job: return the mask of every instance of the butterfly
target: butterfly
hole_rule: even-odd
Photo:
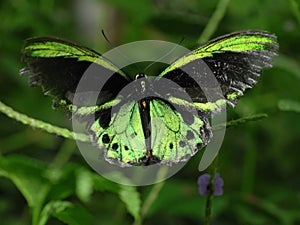
[[[279,46],[275,35],[265,31],[248,30],[228,34],[209,41],[177,59],[151,80],[145,73],[138,73],[134,78],[97,52],[69,41],[53,37],[39,37],[26,40],[22,53],[22,60],[27,66],[20,71],[20,75],[29,75],[29,84],[35,86],[41,86],[45,94],[55,97],[52,104],[57,108],[61,108],[78,120],[84,122],[93,142],[103,154],[104,158],[109,162],[123,167],[140,165],[165,164],[169,165],[187,160],[208,144],[212,136],[212,130],[208,120],[227,104],[234,106],[247,89],[252,88],[257,82],[264,67],[272,67],[272,58],[277,55]],[[96,91],[100,83],[102,87],[96,103],[81,104],[73,102],[73,98],[79,83],[90,66],[94,66],[89,85],[82,92]],[[215,89],[206,83],[206,73],[201,72],[203,68],[203,61],[211,71],[222,93],[213,99],[206,98],[205,89]],[[204,81],[202,87],[190,76],[190,72]],[[163,84],[162,80],[177,84],[175,86]],[[88,102],[87,94],[81,102]],[[128,90],[120,95],[124,89]],[[101,83],[104,77],[105,84]],[[189,73],[185,68],[189,68]]]

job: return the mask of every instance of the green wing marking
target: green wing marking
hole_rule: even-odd
[[[99,118],[94,122],[91,125],[89,129],[92,135],[94,141],[100,149],[104,150],[104,157],[109,161],[124,166],[138,164],[140,159],[142,159],[146,154],[146,148],[144,135],[142,126],[141,119],[137,102],[130,102],[121,106],[119,110],[116,113],[112,113],[110,122],[107,127],[103,126],[101,123],[101,118]]]
[[[207,118],[201,118],[196,115],[192,115],[192,120],[186,121],[180,113],[170,107],[170,105],[159,99],[150,99],[151,146],[152,154],[160,163],[169,165],[187,160],[200,149],[207,144],[212,135]],[[138,103],[133,101],[122,105],[119,110],[112,114],[109,124],[103,125],[100,117],[90,125],[89,130],[93,138],[94,143],[104,152],[104,156],[109,162],[123,166],[136,165],[145,165],[147,156],[146,142],[143,130],[140,111],[139,110]]]
[[[191,115],[193,120],[186,122],[181,114],[173,109],[163,101],[158,99],[154,99],[150,101],[151,130],[151,138],[152,154],[158,158],[164,164],[170,164],[188,160],[193,155],[200,149],[207,144],[211,136],[208,122],[206,118],[200,118],[195,115]]]
[[[39,38],[34,38],[26,40],[25,46],[23,50],[23,56],[24,58],[28,57],[33,58],[56,58],[61,57],[67,59],[75,59],[78,61],[84,61],[98,64],[112,71],[117,72],[126,79],[129,79],[126,74],[121,71],[114,65],[108,60],[101,56],[102,55],[93,50],[65,40],[53,37],[41,37]]]
[[[238,98],[243,95],[245,90],[254,86],[258,80],[263,68],[272,66],[272,58],[278,54],[278,45],[276,36],[264,31],[250,31],[236,32],[214,39],[190,52],[177,60],[164,70],[159,76],[173,80],[185,89],[195,103],[196,108],[203,111],[218,111],[226,102],[219,100],[223,98],[230,104],[234,106],[237,102]],[[201,70],[199,61],[202,60],[207,64],[219,83],[223,94],[216,102],[207,102],[205,95],[201,88],[182,70],[187,67],[193,68],[195,73]]]
[[[223,98],[219,99],[214,102],[203,102],[205,103],[199,102],[194,102],[192,103],[183,99],[178,98],[170,96],[167,99],[173,104],[181,106],[193,108],[194,107],[199,111],[206,113],[213,112],[218,112],[227,102],[225,98]]]
[[[76,106],[75,104],[69,103],[65,100],[62,100],[64,99],[58,101],[57,104],[69,114],[72,114],[74,118],[80,121],[86,121],[90,119],[97,113],[105,110],[109,110],[113,107],[117,106],[121,101],[123,99],[119,98],[116,98],[109,101],[102,104],[103,105],[85,106]]]
[[[175,69],[179,68],[195,60],[202,59],[208,57],[212,57],[216,54],[221,54],[227,51],[240,53],[241,52],[248,52],[249,54],[252,52],[266,51],[266,55],[273,55],[277,53],[278,49],[278,44],[276,38],[276,36],[264,31],[244,31],[242,32],[236,32],[222,36],[218,38],[214,39],[203,45],[177,60],[164,70],[159,76],[163,76]]]

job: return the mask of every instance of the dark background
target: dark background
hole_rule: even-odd
[[[219,171],[225,182],[224,195],[213,200],[213,224],[247,224],[256,225],[281,224],[285,225],[300,224],[300,156],[299,152],[300,130],[300,93],[299,89],[300,71],[299,61],[300,57],[300,13],[297,0],[273,0],[259,1],[232,0],[211,38],[235,31],[249,29],[261,29],[277,34],[280,47],[280,55],[275,60],[274,67],[263,72],[260,82],[241,99],[236,108],[227,110],[229,120],[261,113],[269,114],[267,118],[228,129],[219,156]],[[77,42],[101,52],[105,52],[111,48],[100,33],[103,28],[111,43],[115,46],[137,40],[156,39],[177,43],[185,36],[182,45],[189,48],[197,46],[197,41],[219,2],[215,0],[132,1],[114,0],[109,1],[91,0],[86,1],[24,0],[1,0],[0,5],[0,91],[1,101],[13,108],[31,117],[63,127],[71,127],[71,123],[61,111],[51,110],[51,98],[43,95],[40,88],[29,88],[26,77],[20,77],[18,72],[24,65],[20,62],[21,50],[25,38],[37,36],[56,36]],[[42,217],[40,213],[47,203],[64,199],[75,206],[70,210],[55,210],[47,224],[63,224],[62,220],[72,224],[133,224],[133,218],[130,214],[130,205],[140,205],[136,202],[126,203],[119,191],[123,188],[106,180],[91,171],[79,153],[74,141],[64,139],[21,124],[0,113],[0,176],[0,225],[31,224],[36,225]],[[205,198],[198,195],[197,179],[200,173],[197,169],[200,158],[195,155],[181,171],[167,181],[148,211],[144,224],[200,224],[203,219]],[[143,203],[151,189],[151,186],[137,188]],[[48,183],[51,191],[45,198],[42,194],[44,186],[38,185]],[[91,177],[96,180],[91,187],[86,187]],[[130,192],[138,194],[133,187]],[[124,198],[130,198],[128,194]]]

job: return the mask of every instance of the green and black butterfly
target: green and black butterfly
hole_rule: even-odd
[[[199,47],[176,60],[159,74],[150,82],[146,75],[142,73],[137,74],[134,79],[98,53],[92,50],[62,39],[47,37],[33,38],[26,41],[23,51],[23,61],[28,65],[19,73],[29,75],[29,84],[34,85],[40,85],[45,93],[54,97],[54,106],[62,108],[81,121],[86,122],[88,131],[94,143],[104,154],[105,159],[110,162],[121,166],[142,165],[148,165],[157,163],[170,164],[185,161],[208,143],[212,135],[208,119],[228,103],[234,106],[247,88],[251,88],[257,81],[264,67],[272,67],[272,59],[278,52],[278,44],[275,35],[262,31],[250,31],[245,31],[232,33],[215,39]],[[73,101],[73,96],[80,81],[86,71],[93,64],[92,83],[81,92],[97,91],[97,83],[102,82],[102,78],[108,76],[95,105],[84,104],[76,106]],[[200,62],[204,62],[210,68],[219,84],[223,94],[213,100],[207,100],[203,89],[190,77],[185,68],[191,68],[193,73],[200,77],[205,78],[205,74],[199,72],[202,66]],[[155,87],[162,78],[168,79],[181,87],[176,91],[163,87],[158,92]],[[119,94],[128,84],[132,84],[132,92],[125,95]],[[188,101],[182,93],[187,93],[193,102]],[[87,102],[88,98],[82,101]]]

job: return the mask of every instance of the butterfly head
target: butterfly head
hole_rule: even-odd
[[[147,78],[147,76],[143,73],[138,73],[135,78],[136,80],[142,78]]]
[[[142,79],[140,83],[141,87],[141,93],[144,93],[146,89],[146,83],[145,79],[147,79],[147,76],[143,73],[138,73],[135,78],[136,80],[141,79]]]

